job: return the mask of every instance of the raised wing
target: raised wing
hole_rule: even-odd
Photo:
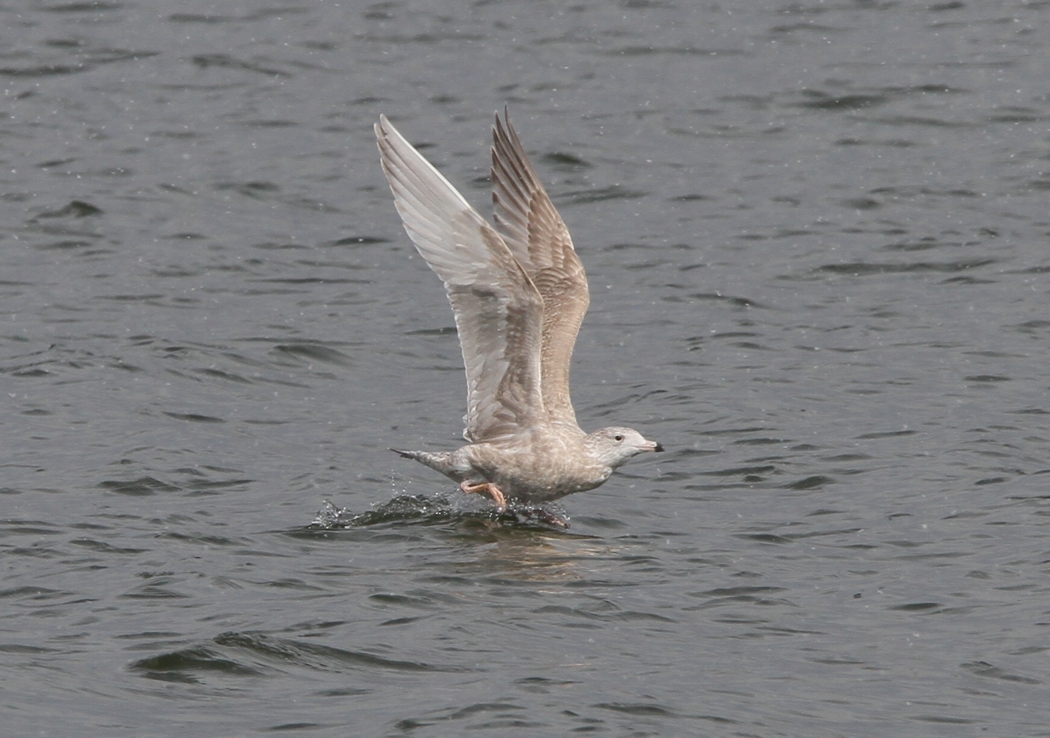
[[[574,249],[569,232],[538,178],[505,111],[505,124],[497,114],[493,131],[492,176],[496,227],[518,262],[523,266],[542,297],[543,311],[541,358],[542,396],[550,420],[576,424],[569,386],[571,356],[579,329],[589,304],[588,284],[583,267]]]
[[[473,443],[514,437],[521,429],[547,423],[540,386],[540,358],[543,324],[543,298],[502,238],[453,187],[383,116],[375,127],[383,168],[407,233],[430,268],[443,280],[454,314],[462,350],[468,385],[468,407],[464,437]]]

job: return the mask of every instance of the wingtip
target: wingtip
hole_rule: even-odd
[[[501,118],[500,112],[497,110],[494,115],[494,121],[492,127],[493,138],[494,144],[493,149],[495,149],[495,143],[500,136],[504,126],[504,119],[506,116],[506,108],[504,111],[504,118]]]
[[[382,140],[388,136],[387,127],[389,126],[389,122],[385,115],[380,114],[378,122],[373,126],[377,139]]]
[[[506,128],[512,128],[509,113],[509,105],[505,104],[504,106],[502,118],[499,111],[495,111],[494,117],[495,121],[493,126],[494,130]]]

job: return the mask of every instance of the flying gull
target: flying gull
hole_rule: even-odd
[[[639,453],[663,450],[661,445],[626,427],[609,427],[587,434],[578,426],[569,393],[570,360],[578,332],[590,300],[586,277],[565,225],[538,178],[505,111],[503,120],[496,114],[491,172],[496,226],[490,225],[462,196],[382,115],[375,128],[384,171],[408,235],[430,268],[442,279],[455,316],[467,379],[468,391],[464,436],[469,444],[451,452],[395,451],[442,473],[457,482],[464,493],[487,493],[502,511],[508,499],[537,504],[598,487],[620,466]]]

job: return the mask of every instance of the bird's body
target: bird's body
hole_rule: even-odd
[[[596,454],[595,441],[577,427],[561,424],[520,436],[512,444],[480,443],[466,445],[453,452],[400,452],[403,456],[414,459],[465,485],[471,486],[492,483],[508,498],[534,503],[546,502],[573,493],[597,488],[609,478],[615,468]]]
[[[574,343],[589,302],[588,283],[566,227],[539,181],[512,127],[496,117],[492,155],[493,198],[496,210],[496,228],[487,223],[383,116],[376,128],[383,167],[408,234],[432,270],[443,280],[456,320],[467,375],[468,407],[464,436],[470,443],[453,452],[399,451],[459,482],[463,491],[487,493],[502,507],[508,498],[536,504],[602,485],[617,467],[639,453],[663,449],[630,428],[609,427],[587,435],[577,424],[569,393],[569,367]]]

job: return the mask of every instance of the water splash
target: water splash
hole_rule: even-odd
[[[505,525],[535,525],[563,530],[569,528],[569,519],[566,513],[555,506],[540,506],[510,503],[502,513],[489,505],[483,508],[469,508],[453,502],[447,495],[439,494],[431,497],[415,494],[402,494],[382,503],[375,503],[369,511],[355,512],[346,508],[340,508],[326,500],[311,525],[326,530],[345,529],[395,523],[433,523],[457,519],[496,522]]]

